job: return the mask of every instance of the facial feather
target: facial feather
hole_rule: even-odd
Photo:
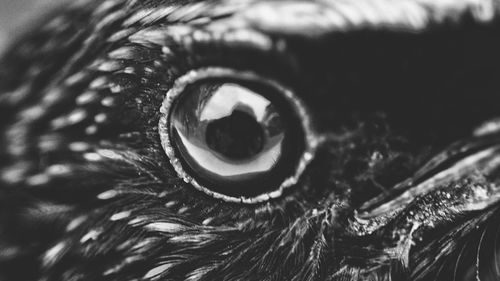
[[[455,276],[463,261],[472,277],[488,279],[496,273],[485,271],[498,250],[484,250],[497,241],[497,137],[468,139],[474,126],[495,114],[495,87],[487,83],[498,72],[492,50],[500,43],[490,38],[498,29],[494,21],[497,7],[460,1],[455,4],[408,1],[401,3],[359,1],[355,3],[239,1],[83,1],[71,3],[40,23],[39,27],[14,43],[0,63],[1,170],[0,209],[0,280],[265,280],[425,280]],[[250,69],[290,85],[309,108],[316,130],[323,132],[322,146],[297,184],[278,199],[255,205],[228,203],[201,193],[177,176],[161,147],[158,125],[161,102],[178,77],[193,69],[212,65]],[[487,74],[471,88],[479,88],[476,98],[445,84],[475,69],[472,60]],[[455,94],[466,100],[451,110],[445,122],[432,111],[446,107]],[[463,109],[484,108],[464,118]],[[396,19],[376,8],[393,8]],[[406,101],[427,106],[428,111],[407,105]],[[436,27],[446,30],[438,36],[427,30]],[[432,76],[442,72],[442,85]],[[418,101],[418,96],[434,101],[430,104]],[[419,121],[412,121],[412,113],[421,113]],[[452,42],[462,47],[459,51],[448,47]],[[463,125],[465,129],[446,122],[451,120]],[[476,252],[463,254],[471,246]],[[387,34],[376,32],[385,27]]]

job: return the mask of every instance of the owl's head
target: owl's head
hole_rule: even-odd
[[[58,9],[13,44],[0,62],[0,280],[433,280],[492,280],[499,278],[497,256],[500,152],[498,78],[500,71],[499,4],[493,1],[419,1],[415,0],[295,1],[188,1],[80,0]]]

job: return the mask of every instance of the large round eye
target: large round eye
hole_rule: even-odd
[[[220,68],[212,68],[193,72],[181,77],[167,95],[162,107],[162,117],[160,121],[160,134],[164,148],[178,174],[197,188],[213,196],[230,201],[252,203],[260,202],[279,196],[284,189],[295,182],[311,152],[310,146],[306,140],[309,133],[308,126],[304,126],[303,109],[290,92],[275,82],[263,79],[253,74],[237,72]]]

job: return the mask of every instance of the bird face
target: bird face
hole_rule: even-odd
[[[496,76],[499,72],[497,6],[489,2],[364,1],[169,1],[81,0],[56,11],[10,47],[0,63],[0,280],[434,280],[494,280],[499,277],[496,261],[498,232],[499,170],[498,98]]]

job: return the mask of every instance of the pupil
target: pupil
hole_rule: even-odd
[[[231,115],[212,121],[207,125],[206,132],[206,143],[208,147],[227,158],[234,160],[244,160],[256,155],[262,150],[264,143],[264,133],[262,128],[255,118],[251,115],[241,110],[234,110]]]

